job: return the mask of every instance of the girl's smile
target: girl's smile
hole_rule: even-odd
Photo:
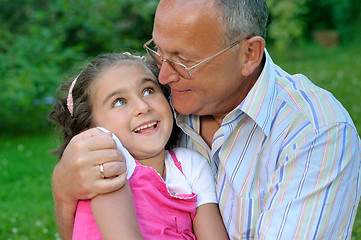
[[[141,125],[133,130],[134,133],[139,134],[145,134],[149,135],[155,132],[158,128],[157,129],[159,121],[152,121],[152,122]]]

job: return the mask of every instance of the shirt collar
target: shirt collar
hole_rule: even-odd
[[[255,121],[259,127],[263,130],[266,136],[268,136],[270,131],[271,123],[272,119],[270,115],[273,112],[275,96],[275,74],[274,64],[269,54],[265,48],[264,50],[266,60],[262,71],[258,79],[255,84],[251,89],[244,100],[237,108],[242,111]]]

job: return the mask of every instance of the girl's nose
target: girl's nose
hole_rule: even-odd
[[[144,114],[150,111],[150,107],[148,103],[142,98],[137,98],[139,99],[136,99],[133,106],[134,108],[134,116],[138,116],[142,114]]]
[[[169,62],[165,61],[162,65],[160,69],[159,76],[159,82],[164,85],[167,84],[181,80],[180,79],[180,77],[178,73],[171,67]]]

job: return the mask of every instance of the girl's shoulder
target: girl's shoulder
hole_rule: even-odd
[[[196,205],[197,207],[203,204],[213,202],[211,203],[216,203],[217,201],[215,189],[215,183],[213,173],[211,167],[206,158],[205,158],[200,154],[194,151],[184,148],[178,147],[173,150],[178,160],[181,164],[183,174],[189,185],[191,189],[191,191],[197,194],[197,201]],[[166,158],[170,161],[170,155],[168,152]],[[179,187],[179,180],[173,182]],[[168,177],[168,169],[167,171],[167,179]]]
[[[183,174],[187,175],[185,176],[187,177],[191,175],[193,178],[195,171],[200,171],[200,169],[205,168],[210,168],[209,164],[206,158],[205,158],[200,154],[192,150],[187,149],[182,147],[178,147],[171,150],[174,152],[177,159],[181,164],[183,170]],[[168,153],[170,156],[169,152],[168,150]]]

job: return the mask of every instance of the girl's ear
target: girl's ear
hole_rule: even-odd
[[[265,41],[262,37],[256,36],[246,40],[245,41],[242,45],[240,51],[242,51],[240,55],[242,64],[241,75],[246,76],[246,77],[252,74],[259,65],[262,60],[264,52],[265,45]]]

